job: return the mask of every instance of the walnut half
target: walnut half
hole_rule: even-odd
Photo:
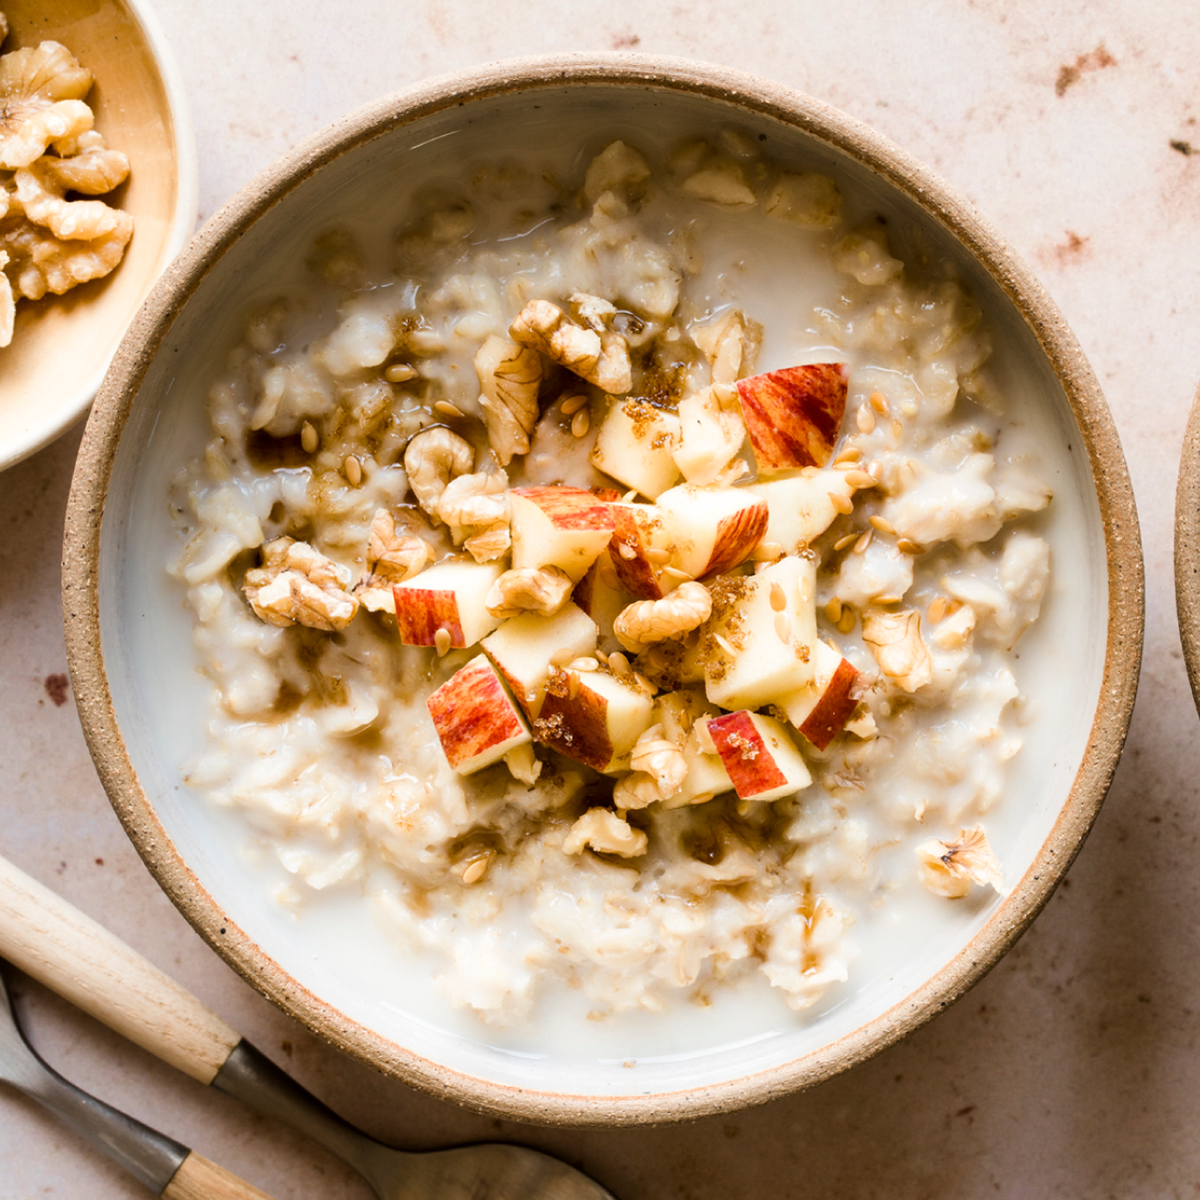
[[[301,625],[330,632],[344,629],[356,614],[360,602],[346,590],[350,582],[350,571],[322,555],[310,545],[285,536],[263,544],[263,565],[246,573],[243,586],[246,597],[256,615],[269,624],[277,626]]]

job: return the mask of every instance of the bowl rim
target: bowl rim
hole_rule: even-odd
[[[180,253],[195,229],[199,194],[198,156],[190,107],[184,80],[155,10],[147,0],[119,0],[140,26],[162,82],[171,119],[177,178],[176,199],[168,230],[168,236],[159,255],[158,275]],[[15,465],[55,441],[83,417],[96,397],[116,353],[116,349],[107,360],[100,362],[80,387],[72,399],[54,419],[34,427],[25,438],[12,444],[0,457],[0,472]],[[139,309],[152,289],[152,284],[138,304]]]
[[[584,52],[505,60],[434,78],[364,106],[332,123],[262,172],[214,215],[160,280],[125,337],[90,416],[72,484],[64,543],[63,598],[68,660],[84,732],[102,782],[119,817],[152,874],[200,935],[255,988],[303,1024],[357,1059],[434,1095],[500,1117],[547,1125],[610,1126],[685,1120],[740,1109],[810,1086],[858,1063],[911,1032],[962,995],[994,965],[1039,912],[1078,851],[1108,790],[1125,739],[1136,693],[1144,624],[1144,569],[1134,496],[1117,432],[1096,378],[1063,317],[1032,273],[968,202],[907,153],[851,117],[789,87],[722,66],[626,52]],[[222,912],[176,851],[142,789],[120,733],[104,669],[97,583],[105,496],[120,435],[145,371],[180,309],[243,229],[324,164],[378,136],[452,106],[520,91],[594,85],[631,85],[697,94],[797,128],[867,166],[931,214],[980,262],[1021,314],[1055,371],[1082,434],[1092,472],[1104,536],[1108,586],[1108,631],[1098,703],[1083,758],[1052,828],[1027,872],[974,937],[948,963],[893,1007],[828,1045],[753,1075],[677,1091],[609,1096],[572,1095],[494,1083],[433,1062],[365,1028],[300,986]]]
[[[1175,521],[1174,566],[1177,619],[1186,668],[1194,701],[1200,713],[1200,386],[1192,401],[1182,446],[1176,494]]]

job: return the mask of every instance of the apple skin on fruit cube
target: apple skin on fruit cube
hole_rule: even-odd
[[[773,718],[743,710],[708,721],[708,732],[741,800],[770,801],[788,796],[810,785],[811,777],[801,756],[783,724]]]
[[[614,531],[610,548],[610,557],[620,585],[637,599],[660,599],[679,585],[680,580],[663,573],[662,566],[670,558],[671,536],[664,514],[656,505],[621,503],[612,505]],[[663,562],[652,562],[647,551],[661,555]]]
[[[596,648],[598,631],[595,622],[576,605],[569,601],[550,618],[534,613],[522,614],[507,620],[498,629],[483,640],[482,648],[528,714],[534,718],[540,710],[551,669],[551,658],[557,654],[574,658],[591,655]]]
[[[589,462],[621,483],[652,499],[679,479],[679,469],[671,454],[680,444],[680,421],[677,415],[657,408],[647,400],[633,399],[613,403],[600,426]]]
[[[513,489],[510,493],[512,548],[512,564],[514,569],[557,566],[577,584],[611,539],[614,527],[610,502],[585,489],[570,487],[540,486]]]
[[[570,758],[603,772],[627,769],[630,753],[639,736],[650,726],[654,709],[654,698],[633,684],[627,684],[607,671],[570,672],[554,668],[539,716],[534,723],[534,738]]]
[[[737,386],[747,429],[760,473],[809,466],[824,466],[831,457],[845,411],[849,371],[845,363],[818,363],[781,369],[738,381]]]
[[[413,578],[393,587],[399,638],[406,645],[435,646],[438,629],[445,629],[450,635],[452,648],[464,648],[475,644],[500,624],[500,619],[488,613],[485,602],[487,594],[504,569],[500,563],[481,564],[463,561],[449,561],[430,567]]]
[[[685,484],[665,491],[656,502],[666,524],[671,554],[671,565],[696,578],[730,571],[748,559],[762,540],[768,526],[769,513],[767,503],[749,489],[732,487],[712,489]]]
[[[858,673],[851,663],[826,642],[818,642],[816,649],[816,675],[812,685],[778,701],[778,705],[786,714],[789,720],[816,749],[824,751],[852,717],[858,702],[853,692]]]
[[[498,762],[512,749],[532,741],[532,733],[523,715],[512,699],[495,669],[484,655],[479,654],[427,698],[427,707],[449,764],[458,774],[467,775]]]

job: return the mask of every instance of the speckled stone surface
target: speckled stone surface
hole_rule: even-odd
[[[157,8],[190,90],[200,154],[202,219],[277,155],[346,110],[420,78],[512,54],[625,47],[723,62],[796,86],[874,125],[962,190],[1028,260],[1065,312],[1104,386],[1123,439],[1139,504],[1147,558],[1147,641],[1142,685],[1126,755],[1091,838],[1047,909],[1008,957],[953,1010],[872,1061],[811,1091],[750,1112],[674,1128],[595,1132],[538,1130],[471,1116],[377,1077],[319,1043],[259,998],[201,943],[152,882],[112,814],[91,766],[66,682],[58,599],[61,526],[78,431],[0,477],[0,852],[114,930],[193,991],[357,1125],[411,1147],[502,1136],[543,1147],[585,1167],[623,1200],[811,1197],[972,1198],[985,1196],[1180,1197],[1200,1191],[1198,1010],[1200,738],[1177,637],[1172,582],[1173,499],[1180,444],[1200,361],[1200,10],[1176,0],[1153,7],[1103,0],[1088,5],[844,0],[647,6],[619,0],[593,8],[451,0],[426,8],[365,0],[342,4],[161,0]],[[369,1197],[368,1188],[328,1154],[172,1072],[21,977],[9,975],[17,1005],[40,1051],[66,1075],[282,1197]],[[138,1197],[142,1190],[21,1096],[0,1090],[0,1196]]]

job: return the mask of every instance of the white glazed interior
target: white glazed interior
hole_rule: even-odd
[[[627,1048],[604,1033],[571,1053],[517,1054],[488,1044],[487,1034],[425,1002],[414,983],[409,1011],[384,999],[387,964],[378,955],[316,958],[301,924],[271,901],[238,857],[239,827],[183,788],[177,766],[198,748],[208,685],[191,670],[190,619],[162,566],[173,549],[164,498],[169,477],[204,444],[204,393],[225,353],[238,339],[248,305],[274,292],[274,280],[302,257],[314,234],[342,217],[391,223],[392,196],[445,168],[448,152],[558,143],[584,126],[592,149],[608,135],[631,138],[648,125],[690,135],[714,126],[714,100],[685,93],[594,85],[585,90],[558,88],[469,102],[386,132],[337,158],[286,195],[218,259],[170,327],[142,382],[117,452],[105,506],[99,579],[102,647],[116,717],[140,782],[173,845],[203,886],[265,955],[330,1008],[417,1055],[463,1075],[507,1087],[583,1097],[649,1097],[752,1077],[824,1048],[902,1004],[960,953],[1000,908],[1000,900],[960,910],[951,942],[913,945],[814,1020],[764,1010],[742,1025],[719,1010],[711,1026],[659,1023],[650,1039],[634,1028]],[[768,153],[792,165],[826,171],[896,226],[918,224],[956,264],[986,312],[1014,415],[1037,412],[1046,432],[1048,470],[1040,472],[1055,491],[1053,526],[1054,590],[1041,624],[1021,645],[1022,683],[1037,699],[1037,714],[1009,779],[1011,799],[988,824],[1011,884],[1018,882],[1050,834],[1083,759],[1099,698],[1108,634],[1108,572],[1101,519],[1085,448],[1059,381],[1036,339],[1004,291],[931,216],[869,169],[809,135],[765,117],[751,119],[731,107],[727,119],[768,137]]]

